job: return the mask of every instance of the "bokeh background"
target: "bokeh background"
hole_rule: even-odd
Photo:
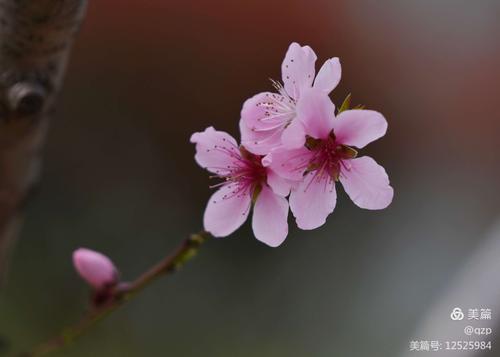
[[[500,99],[500,2],[492,0],[324,1],[232,1],[90,0],[87,18],[73,51],[64,89],[46,146],[44,172],[39,192],[27,208],[25,226],[12,260],[9,281],[0,298],[0,332],[4,353],[19,351],[45,339],[79,318],[87,306],[88,289],[71,268],[71,252],[82,245],[107,253],[121,269],[123,279],[132,279],[173,249],[188,233],[200,230],[204,207],[211,192],[207,175],[193,160],[194,148],[189,142],[190,134],[211,125],[236,135],[242,101],[255,93],[272,88],[267,78],[280,79],[280,64],[290,41],[311,45],[318,55],[318,66],[329,57],[339,56],[343,66],[343,80],[332,96],[337,105],[352,91],[353,101],[382,112],[389,121],[388,136],[363,150],[386,168],[396,193],[393,205],[381,212],[358,210],[341,189],[336,210],[321,229],[299,232],[292,223],[289,237],[280,249],[270,249],[253,238],[248,224],[229,238],[209,242],[194,261],[177,275],[159,281],[59,356],[293,356],[396,357],[408,349],[409,340],[425,338],[415,334],[421,321],[459,273],[470,255],[482,245],[500,213],[499,167]],[[443,319],[449,318],[449,311],[442,311]]]

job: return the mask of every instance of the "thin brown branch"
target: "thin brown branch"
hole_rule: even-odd
[[[68,346],[85,333],[98,322],[123,305],[159,277],[173,273],[179,269],[197,253],[200,247],[211,235],[207,232],[203,231],[192,235],[181,243],[174,252],[149,269],[135,280],[129,284],[120,284],[115,290],[111,291],[105,303],[100,304],[83,317],[78,323],[63,330],[63,332],[53,338],[33,349],[31,352],[20,355],[20,357],[40,357],[59,350]]]
[[[60,90],[67,60],[72,42],[84,16],[87,0],[0,0],[0,278],[5,272],[7,255],[17,234],[21,219],[20,211],[31,189],[38,179],[41,163],[41,152],[57,94]]]

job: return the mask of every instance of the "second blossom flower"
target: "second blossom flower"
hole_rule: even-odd
[[[283,84],[273,81],[274,86],[278,93],[267,92],[259,93],[245,102],[241,113],[241,122],[240,126],[242,138],[242,144],[250,151],[256,154],[264,155],[282,144],[289,148],[299,147],[304,144],[304,129],[299,118],[300,114],[296,109],[302,99],[304,93],[313,87],[319,95],[328,95],[339,83],[341,76],[341,66],[338,58],[331,58],[325,62],[315,78],[315,64],[317,57],[313,50],[308,46],[302,46],[294,42],[289,47],[282,65],[282,76]]]
[[[196,144],[196,152],[195,159],[199,165],[214,174],[213,178],[217,178],[222,181],[212,186],[219,189],[210,198],[204,214],[204,225],[206,230],[216,237],[224,237],[230,235],[245,222],[253,205],[254,211],[252,221],[252,228],[257,239],[273,247],[280,245],[285,239],[288,233],[287,219],[289,207],[286,198],[290,190],[290,186],[287,181],[279,176],[271,169],[262,165],[262,156],[252,154],[244,147],[238,145],[235,139],[228,134],[209,127],[203,132],[199,132],[192,135],[191,142]]]

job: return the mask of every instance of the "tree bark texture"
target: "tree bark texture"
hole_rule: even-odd
[[[21,221],[23,203],[38,180],[41,164],[41,153],[57,95],[60,89],[71,45],[85,14],[86,0],[0,0],[0,278],[5,275],[9,253],[18,233]]]

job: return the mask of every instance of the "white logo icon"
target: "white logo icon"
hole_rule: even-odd
[[[456,321],[460,321],[464,319],[464,314],[461,308],[457,307],[455,307],[452,311],[450,316],[452,320]]]

